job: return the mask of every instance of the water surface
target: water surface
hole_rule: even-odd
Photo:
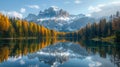
[[[63,40],[47,39],[43,39],[41,40],[1,40],[0,43],[0,67],[120,67],[120,45],[118,44],[112,44],[100,42],[88,41],[69,40]]]

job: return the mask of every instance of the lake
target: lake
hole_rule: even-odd
[[[120,45],[118,44],[112,44],[103,42],[87,41],[83,41],[71,39],[43,39],[35,40],[30,39],[32,40],[0,40],[0,67],[120,67]]]

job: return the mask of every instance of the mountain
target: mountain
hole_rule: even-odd
[[[40,62],[42,62],[51,66],[52,67],[57,67],[62,64],[66,62],[71,59],[76,59],[74,58],[79,59],[83,59],[87,57],[88,55],[88,53],[85,49],[83,49],[80,45],[67,42],[63,42],[65,43],[59,43],[49,46],[45,47],[47,48],[40,49],[42,50],[35,52],[37,53],[28,54],[28,58],[31,59],[38,58]],[[93,55],[91,54],[89,54],[89,55]]]
[[[70,16],[68,15],[70,14],[65,11],[61,9],[60,9],[57,7],[52,6],[52,7],[49,8],[44,10],[43,13],[41,10],[39,13],[38,17],[41,18],[56,17],[63,17]]]
[[[92,22],[91,23],[95,21],[95,19],[90,17],[85,16],[84,14],[74,15],[69,14],[68,12],[64,10],[54,6],[53,6],[49,8],[44,10],[45,11],[40,11],[38,15],[30,14],[25,18],[27,21],[32,22],[30,21],[35,22],[36,22],[36,23],[44,26],[50,29],[53,29],[58,31],[62,31],[66,32],[79,30],[82,26],[85,26],[88,22]]]
[[[29,14],[28,17],[25,18],[29,21],[36,21],[38,17],[37,16],[33,14]]]

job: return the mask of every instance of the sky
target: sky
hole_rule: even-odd
[[[37,15],[41,9],[43,12],[43,10],[48,8],[52,6],[56,6],[57,7],[65,10],[71,14],[77,15],[78,14],[85,14],[87,16],[101,16],[108,15],[114,13],[116,12],[114,11],[118,11],[120,10],[119,6],[120,8],[120,0],[0,0],[0,12],[3,12],[1,13],[6,14],[10,16],[14,16],[17,17],[22,18],[26,17],[29,13],[35,14]]]

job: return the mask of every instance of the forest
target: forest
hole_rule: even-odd
[[[81,28],[80,30],[76,32],[71,32],[73,33],[70,32],[65,35],[67,37],[72,37],[70,36],[75,37],[79,37],[79,38],[84,40],[89,39],[97,38],[102,39],[103,38],[110,37],[114,39],[114,41],[119,42],[120,42],[120,13],[118,12],[116,12],[116,15],[112,15],[108,18],[110,19],[103,18],[98,22],[96,22],[92,24],[88,23],[85,27]]]
[[[9,18],[6,16],[0,13],[0,38],[11,38],[26,37],[56,37],[57,33],[57,31],[51,30],[49,30],[49,29],[37,24],[33,22],[27,22],[26,20],[22,20],[18,18]]]
[[[88,39],[99,38],[99,39],[112,36],[114,40],[114,41],[119,42],[120,42],[120,13],[118,12],[116,12],[116,15],[112,15],[108,18],[110,19],[106,19],[104,18],[102,19],[98,22],[96,22],[92,24],[88,23],[85,27],[81,28],[79,31],[73,32],[60,32],[53,30],[49,30],[49,29],[37,24],[33,22],[27,22],[26,20],[22,20],[18,18],[11,18],[4,15],[0,13],[0,38],[11,38],[26,37],[24,38],[35,37],[39,38],[42,37],[61,37],[65,38],[66,37],[70,37],[86,40]]]

